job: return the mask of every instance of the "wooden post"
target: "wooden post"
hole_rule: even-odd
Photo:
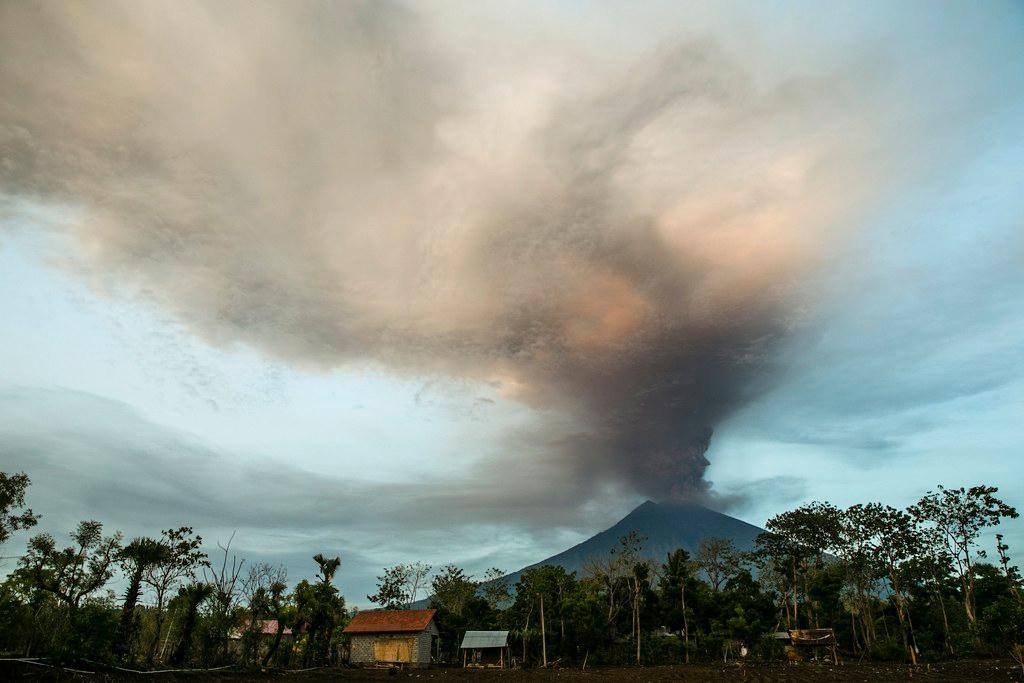
[[[464,648],[463,651],[463,665],[465,669],[466,667],[466,660],[467,652]]]
[[[543,594],[540,595],[540,612],[542,631],[542,655],[543,665],[546,669],[547,664],[546,653],[546,634],[545,629],[544,606]]]

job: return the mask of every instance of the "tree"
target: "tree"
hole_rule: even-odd
[[[621,608],[621,596],[625,588],[623,584],[624,574],[622,564],[613,551],[607,558],[592,558],[586,561],[584,568],[585,581],[590,587],[593,594],[602,596],[605,604],[604,612],[605,622],[609,638],[614,639],[616,631],[617,618]]]
[[[914,582],[927,592],[938,608],[941,616],[945,648],[952,657],[956,654],[953,642],[949,617],[946,608],[945,588],[953,561],[949,554],[944,540],[935,528],[917,526],[920,545],[915,555],[908,564],[909,571],[914,578]]]
[[[659,585],[665,605],[674,604],[677,597],[681,624],[685,648],[684,652],[685,662],[689,664],[690,648],[690,639],[689,618],[691,610],[687,605],[687,592],[694,580],[694,575],[698,568],[698,564],[691,559],[689,553],[684,549],[680,548],[669,554],[661,570]]]
[[[463,616],[468,603],[476,594],[478,584],[460,568],[453,564],[442,566],[431,582],[433,593],[431,600],[432,604],[440,607],[457,616]]]
[[[632,609],[633,622],[633,630],[635,645],[636,663],[641,664],[641,636],[642,632],[641,613],[653,576],[651,562],[647,560],[633,561],[627,580],[630,589],[629,596]]]
[[[876,503],[871,503],[864,505],[854,505],[846,511],[847,522],[859,529],[858,536],[866,539],[873,563],[878,569],[877,573],[888,581],[892,599],[896,608],[904,648],[912,663],[916,664],[916,646],[908,603],[908,590],[911,578],[912,561],[922,546],[920,534],[910,513]]]
[[[191,646],[199,609],[202,604],[214,596],[215,588],[213,584],[205,582],[193,582],[179,587],[178,600],[183,613],[180,639],[171,658],[171,663],[181,666],[186,660]]]
[[[408,577],[407,582],[409,597],[409,608],[417,599],[420,589],[424,587],[425,580],[432,568],[431,565],[420,562],[416,562],[411,564],[407,565]]]
[[[153,567],[168,560],[170,556],[170,548],[159,541],[145,536],[134,539],[118,553],[118,561],[128,578],[128,583],[122,608],[118,638],[115,651],[123,657],[130,658],[131,647],[135,632],[136,617],[135,610],[141,591],[144,574]]]
[[[195,578],[196,571],[201,567],[205,567],[209,565],[206,553],[201,551],[202,537],[194,535],[191,527],[184,526],[174,529],[164,530],[161,535],[161,542],[169,551],[162,561],[148,567],[144,573],[142,581],[152,589],[155,598],[154,623],[154,632],[148,648],[146,660],[150,665],[154,661],[161,636],[165,617],[165,604],[173,588],[181,581]]]
[[[287,575],[286,569],[283,565],[275,566],[265,563],[257,563],[250,566],[248,575],[243,579],[241,592],[245,599],[248,612],[248,621],[242,635],[242,646],[241,659],[244,664],[255,665],[259,655],[259,649],[263,633],[263,619],[268,616],[272,608],[272,591],[275,586],[284,585]]]
[[[1019,596],[1021,595],[1019,587],[1022,582],[1021,574],[1018,567],[1010,564],[1010,558],[1007,553],[1009,546],[1005,543],[1003,534],[996,534],[996,546],[1000,564],[1004,574],[1009,581],[1015,586],[1015,593]]]
[[[499,568],[493,567],[485,571],[483,581],[480,585],[480,590],[491,609],[497,610],[508,604],[511,599],[509,585],[505,577],[505,572]]]
[[[25,507],[25,499],[26,491],[31,482],[28,476],[24,473],[8,474],[0,471],[0,544],[5,543],[15,531],[31,528],[37,524],[39,516],[34,514],[31,509]]]
[[[93,520],[81,521],[78,526],[70,535],[74,545],[58,549],[54,538],[48,534],[41,534],[30,539],[26,555],[21,558],[17,572],[26,578],[36,589],[50,593],[65,604],[73,611],[79,607],[83,599],[103,587],[113,574],[113,565],[120,547],[121,536],[119,532],[107,537],[102,534],[102,524]]]
[[[799,606],[803,603],[807,612],[807,623],[813,625],[814,620],[813,603],[808,600],[807,586],[810,573],[821,568],[827,551],[837,545],[841,531],[841,514],[836,508],[827,503],[813,502],[770,518],[766,524],[767,533],[760,534],[756,541],[759,555],[775,563],[779,573],[789,578],[788,592],[792,595],[792,617],[786,607],[786,621],[799,628]]]
[[[649,562],[639,558],[646,538],[636,531],[631,531],[620,539],[618,548],[613,550],[614,562],[618,564],[618,570],[625,580],[627,589],[626,594],[631,610],[631,634],[635,643],[636,662],[640,664],[641,652],[641,630],[640,615],[646,591],[649,587],[652,579],[652,569]]]
[[[723,538],[707,537],[700,541],[698,550],[697,563],[706,576],[714,592],[718,592],[723,584],[738,573],[741,567],[741,558],[732,540]]]
[[[385,568],[383,574],[377,577],[377,592],[372,595],[368,595],[367,599],[385,609],[406,609],[411,601],[411,595],[408,589],[413,570],[408,566],[401,563],[392,567]]]
[[[334,629],[340,625],[345,616],[345,602],[332,582],[341,564],[340,557],[328,558],[321,553],[313,557],[319,568],[316,583],[312,584],[304,580],[295,588],[295,598],[297,614],[297,627],[304,623],[308,626],[305,653],[305,666],[313,666],[329,661],[333,645]]]
[[[974,556],[985,557],[983,550],[974,551],[981,529],[998,525],[1003,518],[1015,518],[1019,516],[1015,509],[994,496],[999,488],[980,485],[969,488],[947,489],[940,485],[935,492],[929,492],[908,510],[917,522],[933,527],[944,542],[962,586],[964,611],[969,622],[973,625],[977,620],[974,595]]]
[[[843,512],[832,548],[833,552],[843,560],[844,577],[848,591],[844,601],[851,616],[851,632],[853,651],[857,652],[860,648],[857,632],[858,621],[854,618],[860,616],[861,639],[865,648],[871,649],[876,639],[872,592],[881,578],[878,572],[879,566],[876,560],[873,547],[877,529],[872,517],[865,513],[863,505],[854,505]]]
[[[207,563],[204,568],[204,576],[212,588],[212,608],[210,614],[211,632],[215,645],[212,651],[214,662],[227,657],[228,633],[233,624],[234,610],[237,604],[241,574],[246,559],[230,554],[230,547],[234,537],[233,532],[226,545],[217,544],[222,553],[220,567]]]
[[[271,584],[269,588],[269,609],[277,623],[277,628],[271,645],[261,663],[265,668],[279,649],[285,627],[285,612],[289,599],[285,593],[287,587],[283,577]]]

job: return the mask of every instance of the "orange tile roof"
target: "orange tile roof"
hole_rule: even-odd
[[[357,613],[343,631],[345,633],[388,633],[419,632],[425,630],[434,616],[437,610],[383,610],[365,611]]]

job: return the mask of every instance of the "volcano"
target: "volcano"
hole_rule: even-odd
[[[562,552],[508,575],[504,580],[513,586],[524,570],[545,565],[560,565],[568,571],[581,574],[589,560],[607,558],[611,551],[620,547],[620,539],[635,530],[644,538],[641,556],[659,562],[664,562],[669,553],[681,547],[695,555],[702,539],[712,537],[731,539],[738,550],[753,550],[755,538],[765,530],[741,520],[694,503],[676,502],[655,503],[649,500],[640,505],[613,526]]]
[[[727,515],[694,503],[678,502],[666,502],[658,503],[648,500],[633,510],[613,526],[566,550],[495,580],[510,586],[515,586],[524,570],[547,565],[560,565],[568,571],[582,575],[589,560],[608,558],[611,551],[620,548],[620,539],[635,530],[644,538],[640,557],[663,563],[669,553],[681,547],[695,555],[702,539],[713,537],[732,540],[738,550],[750,550],[754,548],[755,539],[764,529]],[[412,604],[412,609],[423,609],[429,606],[429,596]]]

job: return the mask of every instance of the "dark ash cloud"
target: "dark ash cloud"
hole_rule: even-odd
[[[242,343],[311,370],[371,362],[398,373],[487,382],[550,417],[542,433],[512,437],[507,462],[528,461],[552,483],[569,482],[577,501],[618,485],[649,497],[700,496],[707,492],[705,453],[716,425],[769,382],[774,350],[799,318],[798,295],[823,249],[885,184],[877,154],[900,154],[875,124],[884,113],[885,90],[867,73],[761,78],[711,40],[680,41],[643,54],[605,55],[531,35],[528,59],[458,60],[444,22],[393,3],[108,3],[98,6],[3,3],[0,12],[0,191],[79,207],[81,219],[65,227],[80,253],[71,264],[103,292],[133,291],[165,308],[213,344]],[[326,513],[314,506],[296,515],[284,472],[253,514],[259,523],[315,527]],[[198,510],[238,510],[231,486],[195,492]],[[414,523],[421,489],[405,494],[399,486],[394,517]],[[459,494],[446,502],[452,510],[478,507],[482,500]],[[516,515],[536,503],[516,489]],[[487,506],[503,510],[503,494],[487,492]],[[147,478],[155,496],[166,482],[160,475]],[[250,467],[230,477],[267,478]],[[115,492],[96,486],[95,505]],[[345,486],[331,481],[329,501]],[[210,465],[195,455],[197,472]]]

